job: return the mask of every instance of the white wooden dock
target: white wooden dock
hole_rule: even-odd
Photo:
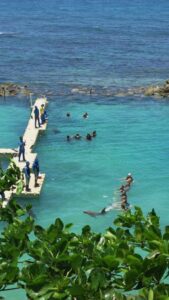
[[[18,155],[18,151],[15,149],[11,149],[5,148],[7,149],[4,148],[0,148],[0,156],[8,156],[6,157],[10,156],[14,156]]]
[[[30,162],[30,168],[32,168],[32,166],[36,157],[37,157],[37,153],[33,153],[33,148],[37,140],[39,133],[45,131],[47,126],[47,122],[39,127],[40,128],[35,128],[34,112],[35,105],[36,106],[40,109],[40,108],[43,103],[45,108],[47,104],[48,103],[46,98],[38,98],[32,107],[32,109],[29,121],[24,134],[23,136],[23,140],[25,143],[25,159]],[[40,195],[40,194],[43,184],[45,178],[45,174],[40,174],[38,180],[38,187],[34,187],[35,180],[34,179],[34,175],[35,174],[31,173],[31,177],[29,185],[30,190],[29,192],[24,189],[21,194],[21,195],[18,196],[30,196],[28,197],[36,196]],[[22,173],[23,167],[24,169],[25,163],[24,161],[19,162],[18,157],[18,148],[14,149],[0,149],[0,155],[8,155],[6,156],[12,155],[15,163],[19,168]],[[16,195],[16,189],[11,190],[9,191],[5,191],[5,199],[3,202],[3,207],[5,207],[14,195],[15,196],[19,197]],[[19,136],[18,138],[18,144],[19,142]]]

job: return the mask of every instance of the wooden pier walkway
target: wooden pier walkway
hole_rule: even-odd
[[[11,149],[5,148],[7,149],[4,148],[0,148],[0,156],[8,156],[6,157],[10,156],[14,156],[18,155],[18,151],[15,149]]]
[[[39,133],[45,131],[47,126],[47,122],[39,127],[40,128],[35,128],[34,111],[35,106],[37,106],[40,110],[40,108],[43,103],[44,107],[46,107],[47,103],[48,103],[46,98],[38,98],[32,107],[31,115],[23,137],[23,141],[25,142],[25,159],[30,162],[30,168],[32,168],[32,166],[36,157],[37,157],[37,153],[33,153],[33,148],[35,144],[38,137]],[[45,177],[45,174],[40,173],[38,180],[38,187],[34,187],[35,180],[34,179],[34,175],[32,172],[29,186],[30,190],[29,192],[24,189],[21,194],[20,196],[27,196],[31,197],[33,196],[37,196],[40,194]],[[0,149],[0,155],[12,155],[15,163],[19,168],[21,173],[25,165],[25,162],[21,161],[20,163],[18,160],[18,150],[20,149],[16,148],[18,149]],[[5,207],[14,195],[15,197],[16,195],[16,189],[14,189],[9,191],[5,191],[5,199],[3,202],[3,207]],[[18,138],[18,144],[19,142],[19,136]]]

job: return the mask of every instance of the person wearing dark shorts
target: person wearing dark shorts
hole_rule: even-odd
[[[39,162],[37,158],[36,158],[33,164],[32,169],[33,172],[35,177],[35,182],[34,186],[37,187],[40,185],[37,183],[39,175]]]
[[[34,110],[35,124],[35,128],[42,127],[41,126],[40,123],[39,114],[39,110],[37,106],[36,105]],[[38,123],[38,127],[37,127],[37,123]]]
[[[23,138],[21,135],[20,139],[19,148],[19,163],[21,160],[21,155],[23,159],[24,162],[25,160],[25,141],[24,143]]]

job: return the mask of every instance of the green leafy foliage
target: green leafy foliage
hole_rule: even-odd
[[[3,192],[10,189],[13,186],[18,186],[17,188],[17,192],[21,192],[23,187],[21,178],[21,174],[20,170],[12,160],[11,159],[9,166],[6,170],[3,170],[0,166],[0,192]]]

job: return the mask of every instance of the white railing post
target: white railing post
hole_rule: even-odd
[[[32,97],[33,93],[30,93],[30,105],[32,109],[33,104]]]

